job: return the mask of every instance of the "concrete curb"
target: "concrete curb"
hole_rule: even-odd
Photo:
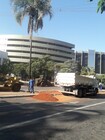
[[[59,88],[57,87],[35,87],[35,92],[36,93],[32,94],[28,91],[28,88],[23,86],[20,92],[4,91],[0,91],[0,98],[10,98],[23,97],[31,97],[38,94],[40,91],[43,91],[46,90],[44,91],[48,90],[46,91],[51,90],[59,90]]]
[[[0,96],[0,98],[15,98],[18,97],[16,98],[25,97],[31,97],[35,95],[3,95],[5,96]]]
[[[0,98],[10,98],[23,97],[31,97],[35,95],[37,93],[32,94],[28,92],[25,92],[21,91],[19,92],[0,92]]]

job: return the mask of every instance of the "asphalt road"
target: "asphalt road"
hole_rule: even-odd
[[[77,97],[77,101],[68,103],[50,103],[48,102],[44,103],[38,102],[34,100],[30,97],[24,98],[10,98],[0,99],[0,140],[92,140],[105,140],[105,96],[100,96],[97,98],[86,98],[78,99]]]

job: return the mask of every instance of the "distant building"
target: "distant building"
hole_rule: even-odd
[[[2,65],[3,61],[8,58],[8,56],[7,52],[1,51],[0,52],[0,65]]]
[[[87,67],[85,66],[90,67],[94,68],[96,73],[101,74],[105,74],[105,53],[99,52],[95,52],[95,50],[87,50],[89,51],[84,51],[80,52],[76,51],[75,54],[75,60],[79,62],[82,66]]]
[[[56,62],[63,62],[67,60],[71,60],[74,59],[74,50],[73,50],[75,46],[74,45],[74,44],[69,43],[53,39],[44,38],[40,37],[33,37],[32,40],[32,58],[41,58],[45,55],[50,55],[51,59],[55,61]],[[29,36],[15,35],[0,35],[1,46],[2,45],[4,45],[6,50],[8,54],[9,59],[13,62],[29,62],[30,52],[30,40]]]
[[[32,58],[41,58],[45,55],[49,55],[53,61],[54,60],[56,62],[60,62],[62,63],[68,60],[75,60],[79,62],[82,66],[86,66],[94,68],[96,73],[101,74],[105,74],[105,53],[99,52],[94,51],[96,50],[91,50],[79,52],[74,52],[75,45],[73,44],[58,40],[46,38],[40,37],[33,37],[32,40]],[[2,64],[3,60],[4,59],[8,57],[9,58],[11,62],[23,62],[27,63],[29,62],[30,52],[30,40],[29,36],[17,35],[0,35],[0,49],[3,50],[0,54],[0,64]]]

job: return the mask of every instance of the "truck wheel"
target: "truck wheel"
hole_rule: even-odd
[[[83,90],[82,89],[78,89],[78,91],[77,96],[81,98],[82,96],[83,98]]]
[[[17,92],[19,92],[21,88],[21,85],[17,83],[12,86],[12,91]]]

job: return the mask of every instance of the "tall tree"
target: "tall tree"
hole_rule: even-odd
[[[24,63],[17,63],[13,64],[13,72],[16,76],[20,76],[22,78],[20,79],[24,79],[28,78],[28,74],[26,70],[27,70],[28,64]]]
[[[99,12],[103,13],[105,10],[105,0],[100,0],[98,1],[98,5],[97,12],[101,11]],[[94,0],[89,0],[92,1]]]
[[[44,79],[50,77],[52,77],[54,73],[54,63],[50,58],[50,56],[46,55],[47,56],[43,56],[43,58],[38,58],[34,60],[33,59],[32,68],[32,76],[35,77],[39,77],[40,75],[44,75],[43,76]]]
[[[80,74],[81,70],[81,65],[77,62],[73,60],[69,60],[65,61],[60,67],[60,70],[58,71],[63,72],[74,72],[78,74]]]
[[[22,22],[25,16],[26,17],[27,15],[28,19],[28,33],[30,36],[30,53],[29,68],[29,77],[31,77],[31,65],[32,49],[32,43],[33,31],[37,32],[39,30],[37,29],[42,29],[43,25],[43,18],[48,15],[49,15],[51,20],[52,15],[52,11],[51,0],[11,0],[11,5],[12,3],[13,8],[16,18],[17,22],[21,25]]]
[[[8,74],[12,73],[13,69],[13,65],[9,59],[5,59],[3,62],[3,63],[0,67],[0,74],[2,74],[6,75],[8,72]]]
[[[95,77],[95,74],[96,76],[95,71],[93,67],[82,67],[81,71],[81,75],[94,75]]]

